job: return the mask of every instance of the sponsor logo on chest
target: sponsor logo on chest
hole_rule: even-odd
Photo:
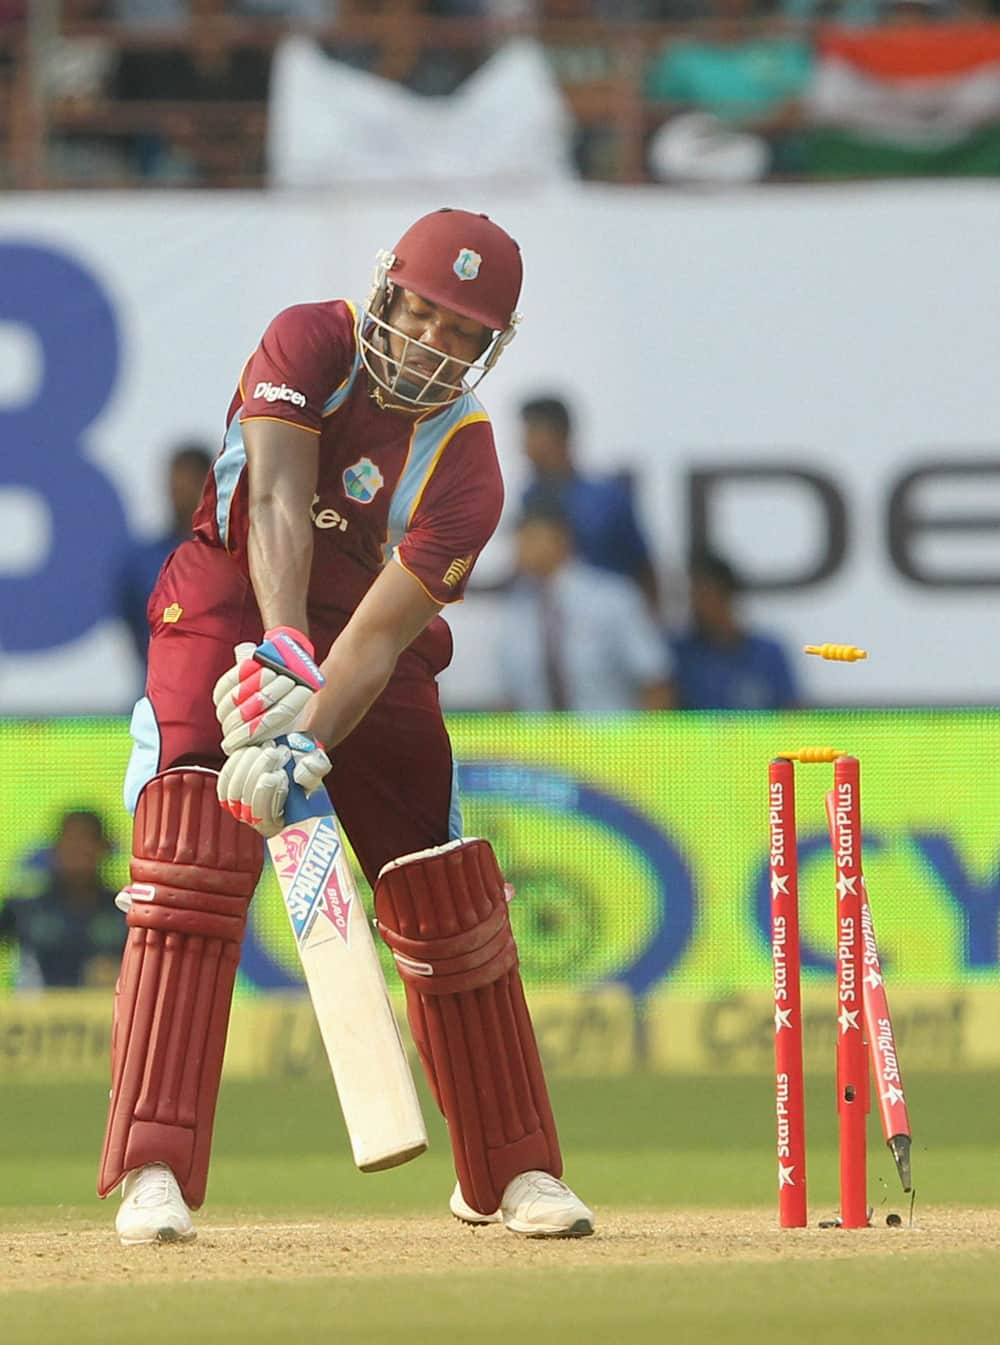
[[[320,495],[314,494],[312,502],[311,515],[314,526],[322,530],[337,529],[345,533],[349,526],[349,520],[336,509],[329,507],[320,507]]]

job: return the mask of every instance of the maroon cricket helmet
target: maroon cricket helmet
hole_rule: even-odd
[[[512,322],[521,289],[523,271],[520,250],[515,240],[485,215],[444,207],[418,219],[403,235],[392,251],[393,260],[386,276],[390,283],[412,291],[428,301],[440,305],[496,331],[504,331]]]

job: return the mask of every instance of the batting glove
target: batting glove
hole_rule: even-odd
[[[222,748],[227,756],[244,747],[276,738],[290,730],[311,695],[323,685],[325,680],[314,660],[313,646],[306,636],[292,628],[281,627],[266,631],[262,643],[255,647],[245,643],[237,647],[235,665],[219,679],[214,688],[213,699],[223,735]]]
[[[293,779],[309,796],[321,786],[331,767],[330,759],[321,745],[309,735],[293,733],[280,743],[272,741],[240,748],[230,756],[219,775],[217,793],[221,806],[239,821],[246,823],[266,837],[274,836],[285,827],[284,811],[289,791],[289,781],[286,766],[293,761]]]

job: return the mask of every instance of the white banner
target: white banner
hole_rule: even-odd
[[[698,528],[753,581],[772,586],[746,599],[747,615],[795,644],[827,640],[864,645],[873,657],[855,668],[802,666],[806,690],[815,701],[994,701],[1000,650],[1000,401],[995,387],[1000,349],[1000,186],[989,183],[769,189],[721,196],[567,185],[535,195],[488,192],[387,196],[8,196],[0,206],[0,701],[3,712],[121,710],[134,692],[138,672],[109,604],[113,549],[125,530],[152,536],[164,521],[163,466],[175,441],[194,434],[218,442],[239,369],[272,314],[291,303],[340,295],[363,297],[376,249],[391,245],[416,215],[445,202],[488,211],[520,239],[526,262],[523,329],[482,392],[495,421],[508,488],[508,513],[476,576],[497,579],[511,563],[510,534],[524,477],[515,412],[521,399],[551,390],[566,396],[578,416],[577,455],[587,470],[634,468],[642,516],[665,577],[670,578]],[[461,648],[444,686],[452,704],[489,701],[489,599],[471,597],[453,617]]]
[[[466,190],[480,182],[542,183],[575,176],[571,154],[574,124],[541,44],[527,40],[513,41],[498,51],[449,96],[429,97],[327,57],[317,44],[302,36],[290,36],[278,46],[272,69],[268,115],[268,163],[271,182],[279,187],[327,187],[339,184],[393,184],[462,181]]]

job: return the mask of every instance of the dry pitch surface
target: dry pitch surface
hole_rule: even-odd
[[[107,1220],[68,1218],[65,1222],[0,1231],[0,1290],[35,1290],[58,1284],[116,1285],[186,1281],[295,1280],[331,1276],[373,1276],[393,1272],[438,1275],[459,1270],[570,1266],[612,1267],[774,1261],[775,1257],[812,1260],[932,1253],[936,1255],[1000,1252],[1000,1210],[926,1209],[909,1226],[893,1229],[883,1225],[853,1232],[818,1229],[779,1231],[771,1211],[603,1212],[593,1238],[562,1241],[534,1241],[515,1237],[496,1225],[472,1230],[445,1216],[286,1222],[231,1216],[223,1223],[204,1217],[194,1244],[121,1249]]]

